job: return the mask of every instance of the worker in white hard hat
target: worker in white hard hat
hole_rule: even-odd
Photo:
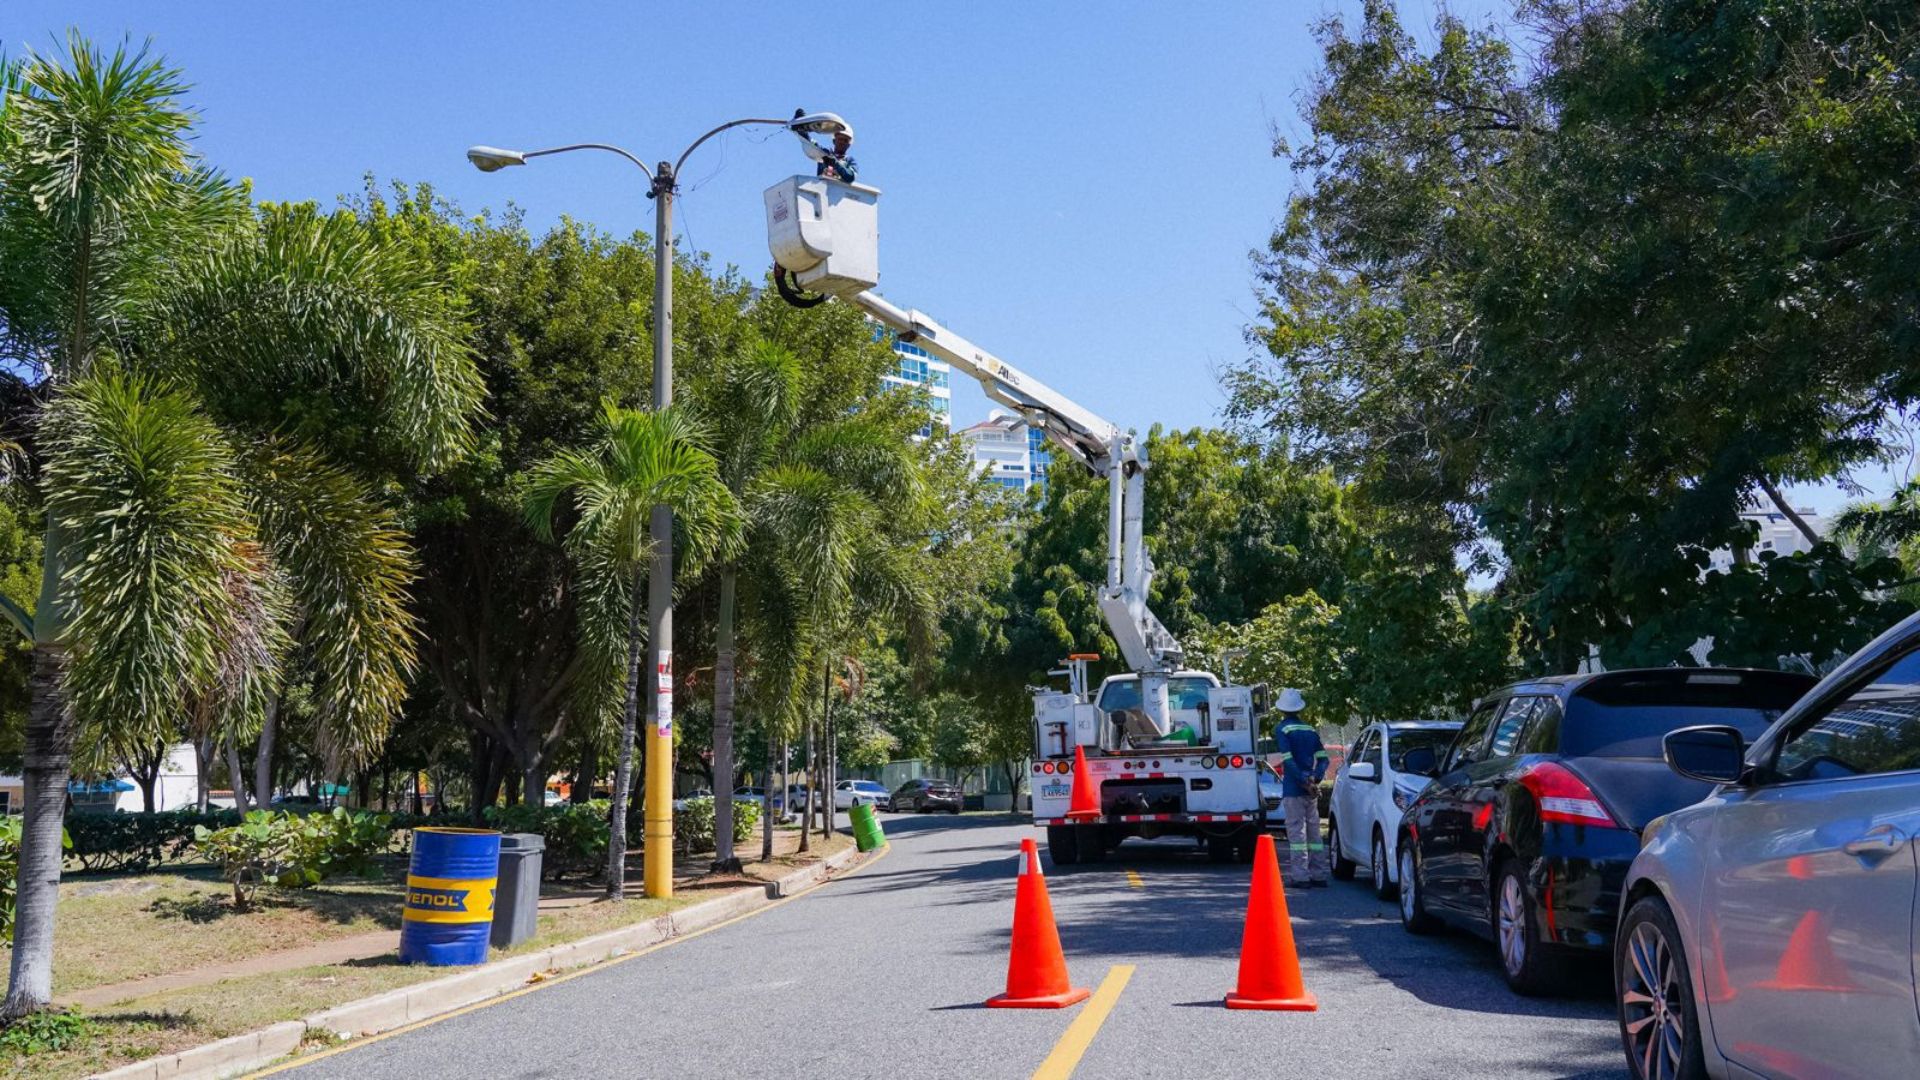
[[[816,144],[811,137],[803,135],[804,152],[816,162],[816,176],[850,183],[856,182],[857,163],[849,155],[854,136],[852,126],[842,123],[833,133],[831,151]],[[796,110],[796,118],[803,114]]]
[[[1286,882],[1304,888],[1328,887],[1329,870],[1327,852],[1321,838],[1317,788],[1329,768],[1329,759],[1316,728],[1302,718],[1306,703],[1299,689],[1285,688],[1279,696],[1278,707],[1282,716],[1275,733],[1276,743],[1283,754],[1283,804],[1290,854]]]

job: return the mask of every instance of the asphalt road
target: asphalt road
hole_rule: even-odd
[[[882,816],[894,843],[886,857],[849,877],[720,929],[585,976],[323,1058],[281,1075],[308,1080],[323,1078],[748,1077],[918,1078],[1028,1077],[1046,1061],[1084,1006],[1058,1011],[988,1010],[978,1004],[1003,988],[1019,840],[1035,833],[1010,819]],[[1418,939],[1401,930],[1394,908],[1357,883],[1288,894],[1307,984],[1321,1002],[1317,1014],[1230,1012],[1220,1002],[1234,981],[1249,871],[1205,863],[1189,844],[1129,842],[1104,865],[1049,870],[1049,888],[1074,983],[1096,988],[1117,964],[1135,969],[1072,1075],[1106,1078],[1299,1076],[1407,1080],[1472,1077],[1608,1080],[1627,1076],[1603,986],[1584,999],[1543,1001],[1515,997],[1501,983],[1489,945],[1460,934]]]

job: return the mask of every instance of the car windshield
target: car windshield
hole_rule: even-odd
[[[1406,771],[1405,756],[1415,749],[1429,749],[1434,753],[1436,762],[1450,744],[1458,729],[1409,729],[1391,732],[1389,746],[1389,761],[1391,769],[1397,772]]]
[[[1205,678],[1188,676],[1169,679],[1169,705],[1175,709],[1195,709],[1206,703],[1208,690],[1211,684]],[[1141,709],[1140,683],[1136,678],[1108,683],[1101,693],[1099,708],[1106,712]]]
[[[1736,728],[1751,743],[1813,683],[1812,679],[1771,672],[1714,672],[1696,673],[1662,672],[1616,680],[1603,679],[1573,695],[1560,726],[1559,751],[1564,756],[1660,759],[1664,735],[1676,729],[1694,725],[1724,725]]]

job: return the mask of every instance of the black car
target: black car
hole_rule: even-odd
[[[964,798],[959,787],[950,781],[925,778],[906,782],[894,791],[888,808],[894,812],[943,810],[953,814],[961,813]]]
[[[1702,724],[1730,725],[1752,739],[1816,683],[1810,676],[1782,672],[1668,667],[1557,677],[1516,684],[1480,700],[1434,770],[1435,779],[1408,808],[1399,825],[1402,924],[1413,933],[1428,933],[1444,921],[1481,933],[1498,944],[1506,981],[1518,993],[1549,993],[1565,983],[1570,952],[1610,952],[1625,873],[1640,849],[1640,830],[1652,819],[1705,798],[1712,785],[1677,776],[1662,760],[1662,738],[1673,729]]]

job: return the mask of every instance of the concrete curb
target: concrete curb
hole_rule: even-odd
[[[531,954],[485,964],[447,977],[389,991],[255,1031],[97,1074],[93,1080],[219,1080],[259,1069],[293,1052],[313,1033],[341,1040],[378,1034],[442,1014],[515,990],[555,973],[578,970],[740,917],[834,876],[860,860],[863,854],[851,848],[767,883],[763,891],[748,887],[638,923]]]

